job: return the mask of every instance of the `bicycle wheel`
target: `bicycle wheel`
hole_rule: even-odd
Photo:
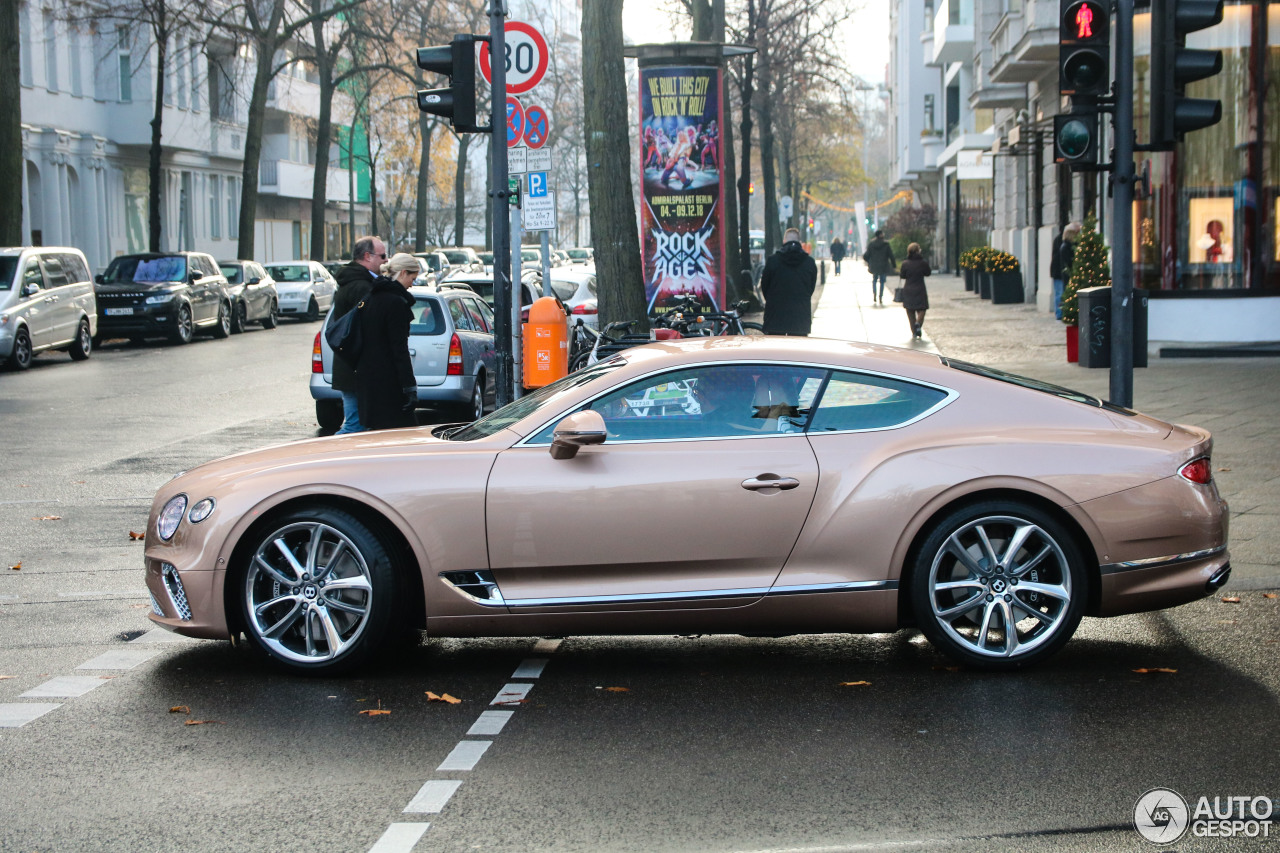
[[[744,322],[740,323],[742,330],[741,334],[746,336],[757,337],[761,337],[765,335],[762,324],[754,322]]]

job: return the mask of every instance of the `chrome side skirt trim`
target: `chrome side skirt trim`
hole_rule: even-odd
[[[490,607],[523,608],[557,606],[593,606],[632,603],[660,603],[666,601],[681,601],[735,598],[754,598],[801,594],[879,590],[894,590],[898,588],[898,580],[846,582],[821,584],[660,593],[647,593],[595,596],[579,596],[515,599],[505,599],[487,572],[466,574],[471,576],[468,580],[480,577],[489,597],[482,598],[475,594],[476,581],[463,585],[454,579],[459,573],[441,573],[441,577],[459,592],[476,603]]]
[[[1100,567],[1100,573],[1106,575],[1135,570],[1158,568],[1212,557],[1226,552],[1228,548],[1224,545],[1213,548],[1171,556],[1160,557],[1106,564]]]

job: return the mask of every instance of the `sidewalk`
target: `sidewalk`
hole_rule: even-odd
[[[1229,590],[1280,589],[1280,358],[1161,359],[1152,348],[1148,367],[1134,370],[1134,408],[1158,418],[1205,427],[1214,433],[1213,473],[1231,509],[1230,546],[1233,570]],[[846,261],[838,278],[830,265],[814,316],[813,336],[874,342],[937,353],[1040,379],[1106,399],[1109,395],[1109,370],[1083,368],[1066,362],[1064,324],[1032,305],[994,305],[964,290],[961,277],[935,274],[927,280],[930,304],[924,324],[924,340],[913,342],[903,308],[889,301],[897,280],[890,278],[883,307],[872,302],[871,277],[862,264]]]

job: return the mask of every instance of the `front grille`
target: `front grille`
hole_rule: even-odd
[[[146,292],[132,292],[126,293],[114,292],[112,293],[100,293],[96,294],[96,298],[101,299],[108,299],[129,298],[131,299],[142,298],[148,295]]]
[[[162,563],[162,575],[165,586],[175,610],[180,619],[184,621],[191,621],[192,615],[179,574],[174,566],[168,563]]]

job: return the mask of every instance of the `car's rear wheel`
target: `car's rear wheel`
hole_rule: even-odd
[[[178,307],[175,329],[170,333],[170,340],[176,344],[187,344],[192,340],[194,332],[190,307],[184,304]],[[130,339],[137,342],[143,340],[139,337],[135,338]]]
[[[239,334],[243,332],[247,324],[247,310],[244,302],[237,302],[232,315],[231,326],[231,332],[234,334]]]
[[[69,354],[72,360],[81,361],[89,358],[93,348],[92,336],[88,319],[81,318],[75,339],[68,349]]]
[[[330,675],[346,671],[368,660],[388,638],[403,600],[400,580],[389,550],[371,528],[351,514],[328,507],[318,506],[297,509],[260,528],[247,549],[235,589],[245,632],[251,642],[275,662],[294,672],[313,675]]]
[[[977,668],[996,670],[1014,669],[1040,661],[1055,653],[1070,639],[1080,621],[1088,594],[1083,556],[1071,535],[1059,521],[1036,507],[1017,501],[992,501],[959,508],[937,522],[923,542],[914,565],[910,592],[915,615],[921,630],[936,647],[953,658]]]
[[[309,301],[307,310],[305,314],[304,319],[309,322],[313,322],[320,319],[320,310],[317,301],[313,295]]]
[[[217,320],[212,330],[213,337],[219,339],[224,339],[229,337],[232,331],[232,310],[229,304],[225,302],[220,302]]]
[[[274,299],[271,303],[268,315],[262,319],[261,324],[263,328],[268,330],[276,328],[278,321],[278,304]]]
[[[31,365],[33,357],[33,349],[29,331],[24,327],[19,327],[15,333],[13,347],[6,366],[14,370],[20,371],[28,369]]]
[[[476,376],[470,401],[466,406],[459,410],[459,414],[469,422],[477,420],[484,416],[484,386],[485,382],[483,374]]]
[[[315,402],[317,423],[325,432],[333,432],[340,428],[345,420],[345,415],[342,400],[322,399]]]

